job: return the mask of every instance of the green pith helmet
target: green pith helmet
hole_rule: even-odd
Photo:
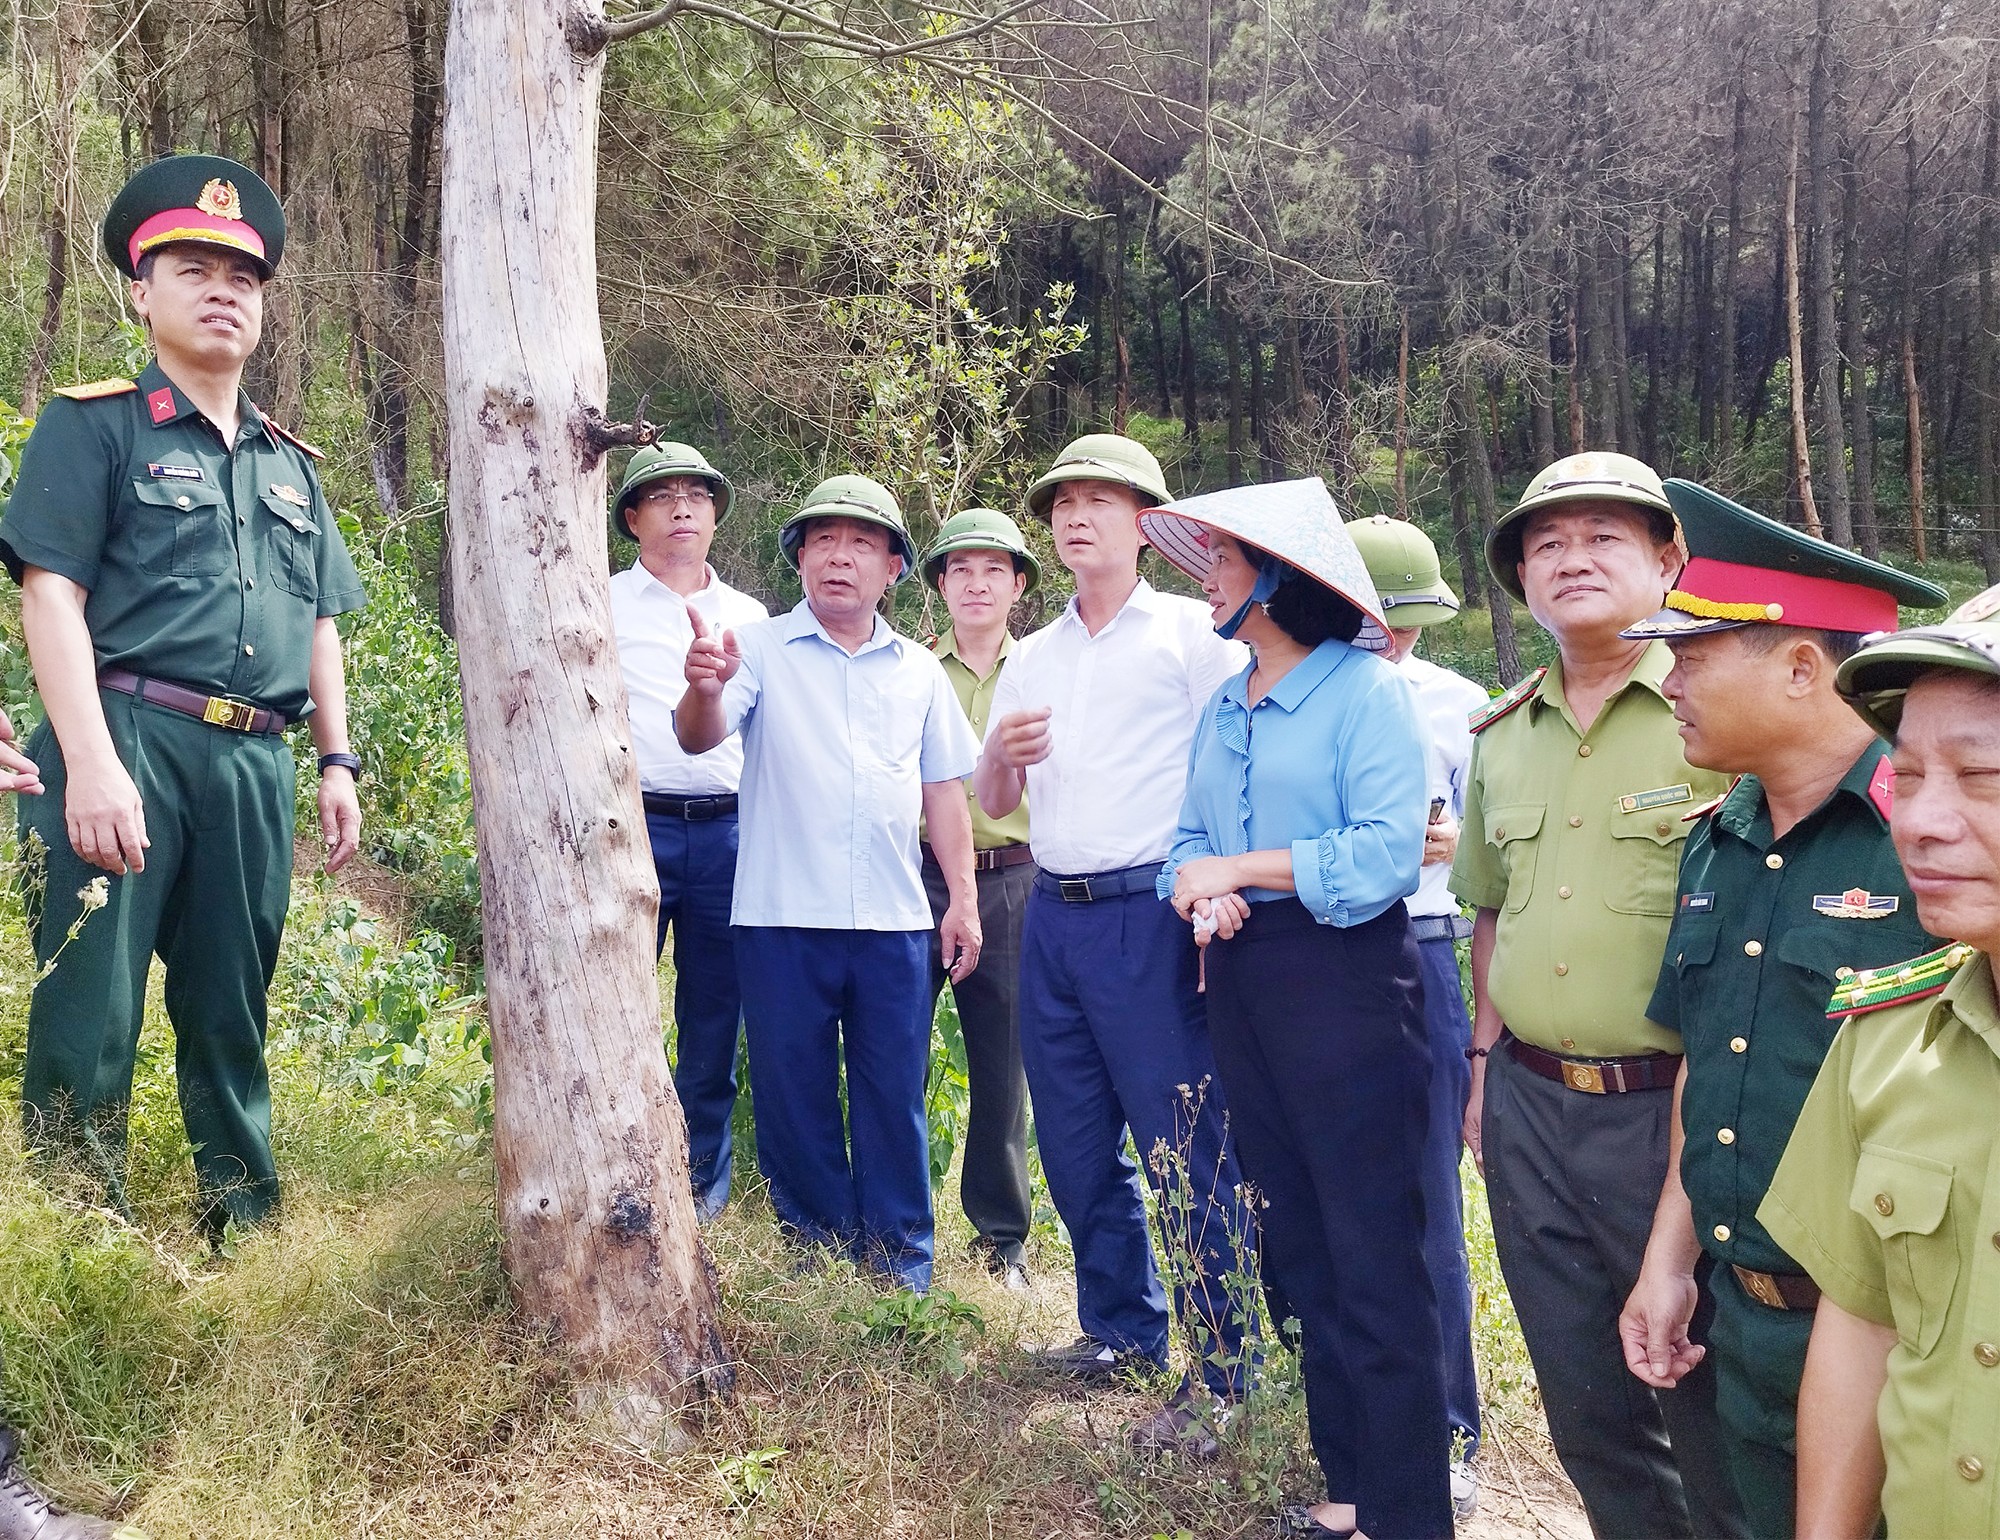
[[[1887,633],[1860,649],[1842,664],[1836,677],[1837,689],[1880,736],[1892,738],[1899,724],[1906,692],[1917,676],[1933,668],[1953,668],[2000,677],[2000,585],[1995,585],[1968,600],[1940,624]]]
[[[1380,599],[1388,626],[1396,629],[1429,626],[1456,619],[1461,602],[1442,578],[1441,562],[1433,542],[1420,527],[1409,521],[1376,515],[1366,519],[1348,521],[1346,527],[1360,551]]]
[[[851,473],[833,476],[821,482],[808,495],[799,511],[780,529],[781,550],[796,572],[799,567],[799,552],[807,524],[821,518],[845,518],[878,525],[892,532],[897,552],[904,565],[893,581],[899,582],[916,568],[917,556],[898,503],[884,486],[865,476]]]
[[[1040,580],[1040,565],[1016,523],[1003,513],[991,509],[975,508],[962,511],[945,522],[923,560],[923,573],[926,583],[934,588],[940,586],[948,556],[957,551],[994,550],[1012,555],[1017,570],[1025,572],[1027,579],[1024,595],[1033,592]]]
[[[664,442],[639,448],[632,456],[614,500],[613,511],[616,525],[628,539],[637,539],[629,523],[629,506],[639,489],[650,483],[677,476],[695,476],[706,480],[714,492],[717,523],[727,514],[733,500],[733,489],[726,477],[712,466],[698,449],[681,442]]]
[[[1152,452],[1135,439],[1115,434],[1091,434],[1077,438],[1064,448],[1051,467],[1032,484],[1026,498],[1030,512],[1047,522],[1056,488],[1064,482],[1079,480],[1101,480],[1123,485],[1138,493],[1149,506],[1170,501],[1161,466]]]
[[[100,231],[105,251],[119,271],[132,278],[141,259],[165,245],[192,243],[238,252],[254,260],[268,279],[281,261],[287,227],[281,204],[269,185],[252,169],[233,160],[211,155],[173,155],[154,161],[133,174],[109,206]]]
[[[1660,538],[1676,538],[1678,533],[1674,513],[1658,474],[1638,459],[1623,454],[1597,451],[1571,455],[1555,462],[1535,476],[1515,506],[1499,518],[1485,540],[1485,557],[1493,577],[1505,590],[1524,603],[1526,598],[1516,569],[1521,560],[1525,520],[1530,514],[1562,503],[1585,500],[1621,501],[1648,515]]]

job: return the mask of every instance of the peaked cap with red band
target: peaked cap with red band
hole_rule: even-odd
[[[286,228],[282,207],[270,187],[250,168],[227,158],[203,155],[177,155],[158,160],[137,171],[112,202],[101,229],[106,253],[122,273],[134,278],[139,261],[150,252],[172,244],[193,243],[242,253],[257,262],[266,279],[273,273],[283,252]]]
[[[1933,609],[1948,602],[1948,592],[1936,585],[1779,523],[1693,482],[1669,478],[1663,486],[1684,534],[1689,559],[1661,611],[1621,632],[1630,639],[1677,638],[1758,623],[1866,634],[1896,629],[1899,605]]]

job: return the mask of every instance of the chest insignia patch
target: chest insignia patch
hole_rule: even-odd
[[[1900,897],[1893,895],[1881,896],[1873,895],[1864,889],[1856,888],[1837,894],[1814,895],[1812,902],[1815,911],[1833,918],[1871,920],[1885,918],[1897,912],[1900,906]]]
[[[1692,800],[1692,786],[1688,783],[1681,783],[1638,793],[1622,795],[1619,799],[1620,810],[1628,813],[1684,803]]]
[[[157,426],[171,420],[176,414],[174,394],[170,387],[162,387],[149,394],[147,398],[147,404],[152,423]]]
[[[273,485],[270,490],[278,498],[294,506],[304,508],[310,506],[310,498],[304,493],[289,485]]]
[[[1714,910],[1716,896],[1713,891],[1707,892],[1693,892],[1684,894],[1680,897],[1679,906],[1684,913],[1706,913]]]
[[[206,480],[205,473],[198,467],[167,463],[148,463],[147,469],[150,476],[156,480],[169,480],[193,482],[202,482]]]

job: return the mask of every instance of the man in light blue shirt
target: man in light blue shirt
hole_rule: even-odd
[[[930,1285],[933,1241],[925,1093],[930,1037],[930,905],[923,885],[917,836],[923,820],[951,902],[936,931],[953,981],[975,968],[981,945],[965,779],[979,749],[937,658],[890,628],[876,607],[916,559],[897,504],[884,487],[853,474],[823,481],[780,533],[781,547],[800,573],[806,596],[791,612],[715,637],[692,609],[687,692],[675,713],[676,736],[689,753],[703,753],[734,731],[742,733],[741,832],[732,914],[750,1060],[758,1159],[782,1225],[803,1242],[826,1245],[920,1293]],[[839,1089],[845,1063],[848,1112],[844,1127]]]

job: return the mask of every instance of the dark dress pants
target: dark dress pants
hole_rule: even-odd
[[[1023,1264],[1032,1211],[1027,1156],[1027,1086],[1021,1058],[1018,1000],[1021,932],[1036,867],[1027,863],[976,873],[979,916],[984,940],[980,960],[972,975],[952,986],[965,1049],[970,1104],[960,1181],[961,1206],[983,1244],[1003,1263]],[[941,921],[949,902],[942,870],[926,853],[922,872],[935,924]],[[938,945],[932,944],[930,973],[933,1009],[948,980]]]
[[[1453,940],[1444,936],[1419,942],[1426,1033],[1432,1062],[1422,1176],[1425,1211],[1424,1255],[1438,1300],[1448,1425],[1462,1444],[1463,1459],[1472,1459],[1480,1437],[1479,1396],[1472,1335],[1472,1296],[1466,1247],[1461,1172],[1462,1122],[1470,1084],[1470,1067],[1465,1055],[1471,1035]]]
[[[740,823],[736,814],[696,821],[649,811],[646,822],[660,893],[656,953],[664,948],[670,925],[674,936],[675,1087],[688,1127],[690,1180],[701,1216],[713,1217],[728,1201],[732,1163],[732,1116],[738,1092],[737,1057],[741,1003],[730,920]]]
[[[1748,1295],[1729,1268],[1718,1263],[1710,1275],[1716,1304],[1710,1342],[1716,1367],[1716,1401],[1730,1470],[1743,1506],[1749,1533],[1759,1540],[1787,1540],[1795,1533],[1797,1402],[1815,1311],[1775,1309]]]
[[[1447,1427],[1436,1300],[1423,1251],[1422,1165],[1430,1067],[1422,1010],[1418,952],[1401,902],[1374,920],[1347,929],[1321,925],[1294,899],[1251,904],[1251,918],[1235,938],[1210,945],[1207,970],[1209,1021],[1246,1178],[1259,1197],[1263,1265],[1299,1322],[1310,1432],[1331,1501],[1355,1503],[1358,1527],[1375,1540],[1424,1540],[1452,1534]]]
[[[1237,1248],[1253,1246],[1254,1224],[1238,1195],[1239,1177],[1197,979],[1191,927],[1148,891],[1081,904],[1050,896],[1044,874],[1030,897],[1024,926],[1020,1005],[1023,1053],[1045,1176],[1074,1248],[1080,1329],[1098,1341],[1166,1364],[1171,1324],[1148,1232],[1140,1170],[1125,1152],[1128,1128],[1156,1192],[1165,1184],[1151,1157],[1158,1144],[1184,1153],[1190,1192],[1162,1194],[1162,1207],[1187,1234],[1167,1239],[1167,1253],[1179,1263],[1175,1285],[1179,1318],[1209,1345],[1201,1361],[1201,1376],[1218,1395],[1237,1396],[1244,1386],[1242,1314],[1230,1299],[1225,1279],[1242,1267]]]
[[[1502,1043],[1487,1059],[1482,1127],[1486,1177],[1499,1262],[1534,1366],[1556,1453],[1581,1497],[1594,1534],[1606,1540],[1735,1540],[1746,1533],[1716,1417],[1713,1358],[1707,1359],[1670,1391],[1655,1392],[1628,1371],[1617,1320],[1640,1270],[1665,1172],[1672,1089],[1599,1095],[1576,1091],[1524,1069]],[[1703,1291],[1689,1334],[1705,1344],[1714,1307],[1703,1266]]]

